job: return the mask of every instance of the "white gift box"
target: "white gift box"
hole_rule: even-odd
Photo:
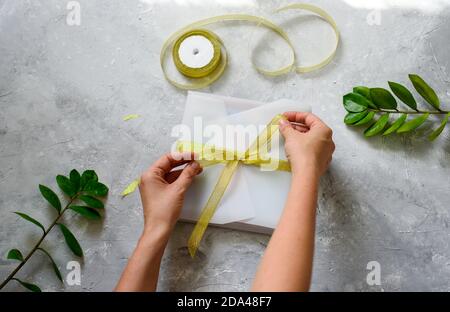
[[[253,101],[194,92],[188,92],[182,127],[178,136],[178,141],[186,141],[213,145],[218,148],[233,146],[241,152],[245,151],[269,122],[277,115],[287,111],[311,111],[310,106],[290,100],[280,100],[269,104]],[[226,191],[212,219],[210,224],[223,227],[263,233],[271,233],[276,226],[281,215],[290,185],[291,173],[281,171],[264,171],[259,167],[240,165]],[[224,165],[216,165],[204,169],[203,173],[197,177],[187,193],[180,220],[191,222],[197,222],[204,207],[216,184]],[[286,159],[281,135],[277,132],[273,135],[270,154],[275,159]],[[237,138],[242,132],[236,133],[237,129],[255,130],[245,132],[245,140]]]

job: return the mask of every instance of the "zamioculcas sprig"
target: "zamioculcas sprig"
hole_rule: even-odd
[[[29,215],[21,212],[13,212],[19,217],[31,223],[39,228],[40,236],[34,246],[27,254],[23,254],[20,250],[15,248],[10,250],[7,255],[7,259],[18,262],[17,266],[0,285],[0,290],[4,287],[11,281],[15,281],[28,290],[35,292],[40,292],[41,290],[39,286],[22,280],[16,277],[20,270],[37,251],[45,257],[47,257],[58,280],[63,284],[63,279],[58,266],[49,252],[42,247],[42,243],[50,231],[54,228],[59,228],[64,238],[67,245],[74,255],[78,257],[83,257],[83,250],[74,235],[64,223],[63,216],[68,210],[90,220],[97,220],[101,218],[99,211],[103,210],[105,204],[98,197],[105,197],[108,193],[108,187],[98,181],[98,177],[94,170],[87,170],[80,174],[77,170],[73,169],[68,176],[58,175],[56,181],[59,187],[67,197],[67,204],[63,206],[58,196],[48,187],[43,185],[39,185],[39,189],[41,194],[45,199],[56,211],[56,216],[53,222],[47,227],[37,220]]]
[[[396,133],[400,134],[414,131],[425,123],[431,115],[439,115],[443,116],[441,124],[429,136],[429,140],[434,141],[443,132],[450,118],[450,111],[441,109],[441,103],[435,91],[418,75],[410,74],[409,77],[415,89],[418,93],[426,102],[430,106],[430,110],[419,110],[415,97],[405,86],[395,82],[388,82],[391,91],[383,88],[371,88],[363,86],[355,87],[352,93],[346,94],[343,98],[343,104],[348,113],[345,117],[344,121],[347,125],[358,126],[369,125],[364,133],[366,137],[372,137],[378,135],[388,136]],[[407,107],[400,110],[397,98]]]

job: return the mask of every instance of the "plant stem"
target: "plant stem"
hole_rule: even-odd
[[[370,111],[377,112],[387,113],[396,114],[405,114],[414,115],[423,114],[440,115],[449,114],[450,112],[450,111],[441,111],[443,110],[435,111],[403,111],[395,110],[375,109],[369,109]]]
[[[0,286],[0,290],[11,280],[13,279],[16,274],[26,263],[40,246],[40,245],[46,237],[47,235],[57,223],[60,220],[64,213],[73,202],[77,199],[80,194],[79,193],[70,199],[70,200],[58,216],[48,228],[49,229],[45,230],[43,235],[24,259],[10,274],[1,284]]]

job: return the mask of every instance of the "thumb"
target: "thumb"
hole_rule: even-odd
[[[182,171],[178,179],[172,184],[176,185],[179,189],[183,191],[183,192],[187,190],[192,183],[195,176],[196,176],[202,172],[202,168],[198,162],[194,161],[187,165]]]
[[[286,139],[295,133],[296,130],[293,128],[290,122],[284,119],[281,119],[279,123],[279,126],[280,132],[283,136]]]

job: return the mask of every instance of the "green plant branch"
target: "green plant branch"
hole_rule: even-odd
[[[69,209],[88,219],[97,220],[101,218],[101,214],[96,209],[104,209],[104,203],[97,197],[106,197],[109,190],[107,186],[98,181],[98,177],[94,170],[85,170],[81,175],[76,169],[72,169],[69,174],[69,177],[62,175],[56,175],[56,181],[59,187],[69,199],[67,204],[63,207],[57,194],[51,189],[44,185],[39,184],[39,191],[44,198],[51,206],[57,210],[58,214],[52,223],[46,228],[41,223],[25,213],[17,212],[13,212],[25,220],[39,227],[43,232],[39,239],[25,257],[24,257],[19,249],[12,249],[8,252],[7,259],[21,261],[18,265],[0,285],[0,291],[12,280],[19,282],[24,288],[34,292],[39,292],[42,290],[36,285],[22,281],[15,276],[34,254],[38,249],[46,254],[52,264],[54,272],[60,281],[63,282],[61,273],[57,265],[50,254],[45,250],[40,247],[43,241],[55,226],[59,226],[64,237],[66,244],[75,256],[79,257],[83,257],[83,251],[78,241],[71,231],[60,221],[65,212]],[[73,203],[78,200],[86,205],[80,206],[74,206]]]
[[[80,192],[73,196],[68,203],[53,222],[44,233],[37,243],[35,245],[28,254],[21,262],[10,274],[2,283],[0,286],[0,290],[10,281],[14,278],[14,277],[19,271],[27,262],[39,247],[44,240],[48,234],[61,218],[70,205],[76,200],[81,193]]]
[[[441,110],[437,111],[406,111],[394,110],[378,109],[374,109],[370,108],[367,110],[380,113],[400,114],[408,114],[412,115],[427,114],[427,113],[431,115],[445,115],[450,113],[450,111],[445,111]]]

